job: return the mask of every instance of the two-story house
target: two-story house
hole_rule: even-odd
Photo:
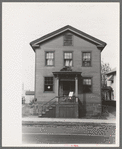
[[[30,44],[33,49],[35,53],[35,96],[39,105],[39,109],[38,113],[40,117],[51,117],[51,113],[53,113],[53,117],[66,117],[71,118],[97,115],[101,113],[101,53],[106,45],[106,43],[87,34],[71,26],[68,25],[48,34],[38,39],[31,42]]]

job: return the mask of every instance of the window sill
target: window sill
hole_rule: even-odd
[[[92,94],[92,92],[88,93],[81,93],[84,94]]]
[[[72,45],[62,45],[65,46],[74,46]]]
[[[45,67],[56,67],[53,65],[45,65]]]
[[[93,67],[91,66],[80,66],[83,67]]]
[[[42,93],[54,93],[54,91],[45,91]]]
[[[62,67],[71,67],[71,68],[75,66],[65,66],[65,65]]]

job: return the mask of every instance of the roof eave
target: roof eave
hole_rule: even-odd
[[[31,42],[30,45],[35,53],[35,48],[39,48],[39,45],[33,45]]]
[[[38,44],[31,42],[30,44],[32,48],[34,51],[35,53],[35,48],[38,48],[40,46],[38,42]],[[101,50],[101,53],[102,51],[105,47],[107,44],[105,42],[103,45],[99,44],[98,43],[97,48]],[[40,43],[41,43],[41,42],[40,41]]]
[[[105,47],[107,44],[107,43],[102,44],[104,45],[97,45],[97,48],[101,50],[101,53]]]
[[[104,42],[96,38],[81,31],[71,26],[67,25],[68,26],[65,26],[59,29],[44,36],[42,36],[42,37],[35,40],[31,42],[30,43],[30,44],[34,51],[34,47],[39,47],[39,44],[51,38],[64,32],[68,30],[73,32],[77,34],[78,35],[79,35],[84,38],[86,38],[86,40],[89,40],[95,43],[96,43],[96,44],[99,50],[100,48],[101,52],[107,44]]]
[[[117,72],[115,71],[110,72],[106,73],[106,75],[112,74]]]

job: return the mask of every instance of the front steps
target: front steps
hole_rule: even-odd
[[[60,97],[56,97],[58,96],[55,97],[42,105],[40,104],[38,104],[38,113],[37,111],[38,117],[43,118],[78,118],[79,116],[79,112],[78,108],[79,110],[78,105],[79,105],[78,98],[74,98],[74,96],[72,100],[69,100],[69,97],[67,98],[68,100],[66,101],[62,100],[62,98]]]
[[[56,116],[56,105],[50,105],[52,106],[46,109],[47,110],[40,112],[42,113],[37,116],[42,117],[45,118],[43,117],[47,118],[45,117],[51,118],[55,118]]]

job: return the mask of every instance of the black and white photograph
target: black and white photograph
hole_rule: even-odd
[[[120,32],[120,6],[119,2],[86,2],[56,2],[2,2],[2,27],[3,71],[3,82],[2,115],[3,119],[2,124],[2,132],[3,138],[2,142],[3,146],[48,147],[115,147],[119,146],[119,125],[120,121],[119,114],[120,109],[119,84],[120,58],[119,40]]]

